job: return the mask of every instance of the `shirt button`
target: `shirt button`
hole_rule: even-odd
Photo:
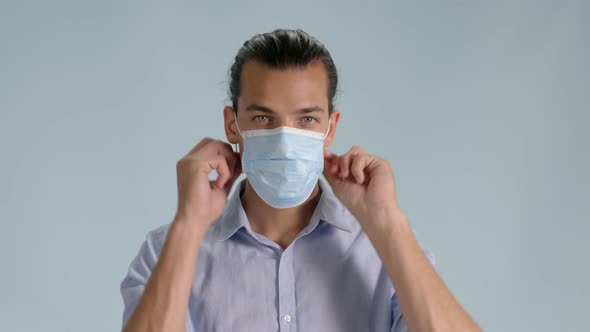
[[[291,321],[291,316],[289,315],[284,315],[283,318],[284,321],[288,323]]]

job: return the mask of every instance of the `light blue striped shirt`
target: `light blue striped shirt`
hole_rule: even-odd
[[[245,184],[243,179],[229,198],[223,214],[209,227],[200,248],[190,296],[186,325],[186,332],[243,331],[320,331],[324,332],[395,331],[407,331],[407,327],[391,282],[377,253],[355,218],[333,194],[325,179],[321,178],[319,183],[322,193],[310,222],[284,250],[276,243],[252,230],[238,195]],[[123,327],[138,303],[163,246],[170,223],[149,232],[137,255],[131,263],[127,274],[119,285],[124,304]],[[433,265],[434,259],[432,253],[423,247],[424,252]]]

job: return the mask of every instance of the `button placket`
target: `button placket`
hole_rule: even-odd
[[[294,282],[293,267],[292,263],[291,250],[287,250],[282,253],[279,262],[278,280],[279,290],[279,305],[280,331],[296,331],[295,309],[296,307],[295,303]]]

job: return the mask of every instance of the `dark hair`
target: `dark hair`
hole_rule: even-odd
[[[256,35],[245,42],[239,50],[231,67],[230,73],[229,96],[231,100],[234,112],[237,112],[238,103],[237,101],[241,91],[241,80],[242,68],[245,62],[249,60],[255,60],[272,68],[280,69],[297,68],[302,68],[318,60],[322,62],[325,68],[328,79],[328,89],[327,93],[329,101],[329,112],[333,111],[333,101],[337,91],[338,77],[336,67],[328,50],[321,42],[312,36],[300,29],[294,30],[278,29],[271,32]]]

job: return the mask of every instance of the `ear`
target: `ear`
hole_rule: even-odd
[[[225,106],[223,111],[224,115],[224,127],[227,139],[229,143],[234,144],[238,144],[240,141],[240,136],[238,132],[236,124],[237,118],[237,114],[235,114],[233,108],[230,106]]]
[[[340,117],[341,113],[338,109],[333,109],[330,118],[330,128],[328,134],[325,139],[324,142],[324,147],[326,147],[330,146],[333,142],[335,134]]]

